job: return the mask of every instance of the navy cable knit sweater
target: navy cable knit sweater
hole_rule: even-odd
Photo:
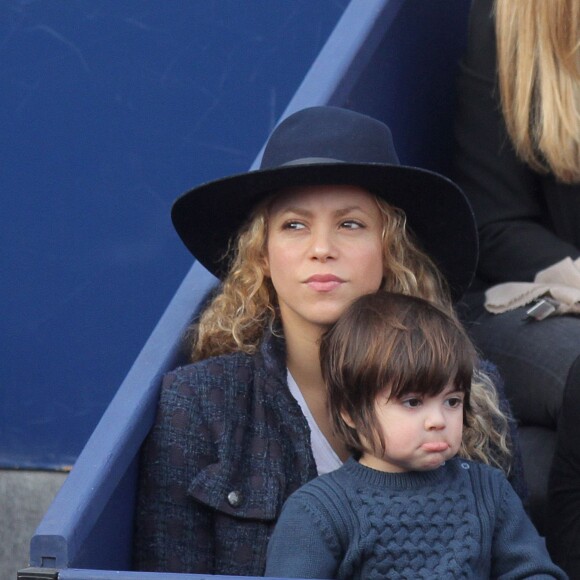
[[[438,469],[424,472],[386,473],[367,468],[351,458],[338,470],[307,483],[287,500],[268,547],[266,576],[331,579],[444,578],[566,578],[565,574],[552,563],[541,538],[526,514],[519,499],[502,473],[486,465],[455,458]]]

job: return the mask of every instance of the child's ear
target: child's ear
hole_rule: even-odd
[[[343,410],[341,410],[340,414],[342,418],[346,425],[352,429],[356,429],[356,428],[355,424],[350,415],[347,411]]]

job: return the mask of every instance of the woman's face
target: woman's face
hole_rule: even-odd
[[[309,332],[312,328],[319,331],[334,323],[349,303],[358,297],[379,290],[383,276],[382,243],[382,222],[380,212],[373,196],[361,188],[348,185],[325,185],[294,188],[279,196],[273,204],[268,220],[267,265],[266,271],[277,293],[282,320],[285,331]]]

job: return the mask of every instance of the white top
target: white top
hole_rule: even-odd
[[[342,466],[342,462],[322,432],[314,419],[306,402],[296,382],[288,369],[287,375],[287,379],[289,387],[291,393],[298,403],[307,420],[311,433],[311,443],[313,454],[317,468],[318,476],[337,469]]]

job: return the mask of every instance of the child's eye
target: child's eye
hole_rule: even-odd
[[[456,408],[461,406],[463,402],[462,398],[458,396],[454,396],[447,399],[447,405],[452,408]]]
[[[420,406],[422,401],[418,398],[414,397],[413,398],[409,398],[402,401],[403,406],[411,408],[416,408]]]

